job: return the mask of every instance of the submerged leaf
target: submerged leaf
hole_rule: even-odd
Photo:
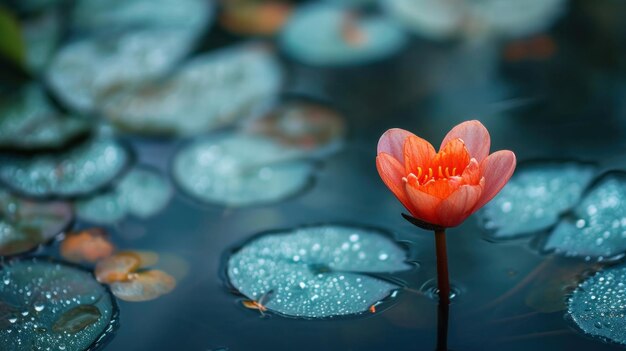
[[[123,281],[128,280],[129,274],[142,267],[142,263],[141,256],[133,252],[130,251],[126,252],[121,252],[106,258],[98,262],[95,269],[95,275],[98,281],[108,284],[117,281]]]
[[[0,188],[0,256],[4,256],[20,254],[34,249],[40,245],[46,243],[69,227],[73,219],[73,212],[70,204],[63,202],[34,202],[15,197]]]
[[[1,266],[0,275],[0,300],[12,307],[2,319],[9,322],[0,330],[0,345],[11,345],[11,350],[18,351],[45,350],[91,350],[103,345],[110,337],[117,325],[117,312],[113,298],[106,289],[95,281],[90,273],[77,268],[53,262],[34,260],[13,261]]]
[[[389,296],[399,286],[368,274],[400,271],[409,269],[410,265],[406,263],[407,253],[379,230],[335,225],[323,225],[266,234],[253,240],[232,255],[228,261],[227,272],[231,284],[246,297],[254,301],[258,301],[269,292],[273,293],[261,304],[268,309],[287,316],[313,318],[329,317],[367,312],[373,304]]]
[[[111,292],[117,297],[123,300],[135,302],[152,300],[157,298],[172,291],[176,285],[175,279],[165,272],[158,270],[149,270],[131,274],[129,281],[121,281],[110,283]]]
[[[65,152],[57,154],[46,154],[29,157],[19,157],[9,158],[0,163],[0,180],[16,191],[34,197],[48,197],[52,196],[69,197],[90,193],[106,185],[123,171],[129,159],[128,150],[112,139],[94,139],[81,144]]]
[[[572,217],[564,219],[553,231],[549,237],[544,247],[545,250],[554,250],[558,253],[568,256],[582,257],[588,259],[601,260],[623,255],[626,251],[626,174],[614,172],[606,175],[596,182],[592,188],[586,193],[583,199],[574,209]]]
[[[481,221],[486,229],[490,232],[490,236],[495,239],[507,239],[536,233],[548,229],[557,223],[559,216],[573,207],[578,203],[584,190],[592,180],[596,170],[594,166],[588,164],[573,162],[552,162],[548,161],[534,163],[519,167],[508,183],[495,198],[480,211]]]
[[[263,137],[232,133],[224,133],[219,135],[198,140],[181,149],[174,158],[173,167],[173,178],[182,189],[193,197],[205,202],[222,204],[230,206],[243,206],[277,201],[294,194],[303,189],[309,182],[313,169],[312,163],[302,158],[302,151],[281,145],[270,139]]]
[[[292,12],[292,5],[282,1],[237,0],[239,1],[224,1],[220,17],[220,22],[222,26],[231,32],[243,35],[263,35],[268,36],[273,35],[281,29]]]
[[[91,228],[75,233],[71,233],[66,236],[60,246],[60,251],[62,256],[69,261],[74,262],[88,262],[92,263],[110,256],[114,250],[113,244],[108,240],[106,232],[100,228]]]

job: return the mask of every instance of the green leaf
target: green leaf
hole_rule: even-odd
[[[5,58],[21,67],[24,67],[26,55],[26,49],[19,24],[16,18],[10,11],[5,8],[0,6],[0,57]]]

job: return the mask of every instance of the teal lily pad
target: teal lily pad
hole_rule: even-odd
[[[592,165],[570,161],[561,162],[549,161],[542,161],[520,166],[500,193],[479,212],[482,224],[489,233],[490,237],[497,240],[514,238],[547,230],[557,223],[561,215],[575,206],[579,201],[586,187],[591,183],[596,171],[596,167]]]
[[[72,197],[89,193],[105,186],[124,170],[130,158],[129,151],[113,139],[100,138],[87,141],[67,151],[56,154],[45,154],[29,157],[14,157],[5,159],[0,165],[0,180],[15,191],[33,197]]]
[[[626,346],[626,267],[622,265],[617,267],[607,269],[599,272],[581,283],[568,299],[568,314],[580,329],[586,334],[621,344]]]
[[[126,174],[120,182],[107,192],[83,199],[77,200],[76,205],[77,215],[80,219],[95,223],[106,224],[118,222],[128,215],[132,215],[141,218],[147,218],[156,214],[166,206],[172,195],[171,186],[163,176],[155,170],[146,168],[134,168]]]
[[[34,85],[29,85],[18,92],[16,96],[10,99],[6,99],[0,103],[0,149],[18,151],[38,151],[62,148],[88,134],[91,128],[87,120],[62,115],[52,107],[40,86]]]
[[[191,196],[204,202],[236,207],[278,201],[295,194],[304,189],[310,182],[314,167],[312,163],[304,158],[301,150],[287,147],[267,137],[234,133],[223,133],[213,136],[197,140],[185,146],[175,155],[172,168],[173,178],[181,189]]]
[[[267,48],[247,45],[227,49],[197,57],[185,65],[166,80],[127,89],[115,91],[104,98],[103,113],[112,123],[121,129],[144,134],[186,135],[203,133],[264,112],[276,97],[281,86],[282,74],[276,59]]]
[[[558,253],[568,256],[582,257],[588,259],[600,260],[619,257],[626,253],[626,173],[611,172],[602,177],[590,188],[581,201],[573,210],[572,215],[562,220],[551,233],[544,246],[544,250],[554,250]]]
[[[92,274],[76,267],[41,259],[33,259],[22,261],[12,261],[3,265],[0,269],[0,345],[11,345],[12,351],[51,350],[66,350],[71,351],[94,350],[107,344],[118,325],[117,317],[118,313],[116,303],[109,291],[95,280]]]
[[[26,64],[33,72],[39,72],[43,70],[50,60],[61,38],[62,26],[62,21],[60,13],[55,10],[43,12],[24,21],[22,27],[22,33],[26,47]]]
[[[4,190],[0,190],[0,256],[8,256],[15,255],[30,251],[47,242],[67,229],[73,220],[73,212],[70,203],[57,201],[53,202],[36,202],[23,199],[11,195]]]
[[[280,46],[288,55],[303,63],[314,65],[329,66],[365,63],[380,60],[390,56],[400,51],[408,41],[408,37],[393,21],[381,16],[359,14],[348,8],[325,3],[318,3],[300,7],[290,18],[283,30],[280,37]]]
[[[229,259],[227,265],[228,278],[233,287],[248,298],[255,301],[263,300],[263,306],[269,310],[287,316],[309,318],[322,318],[357,314],[365,312],[373,305],[389,296],[401,286],[371,275],[375,273],[385,273],[403,271],[412,268],[407,262],[407,252],[383,232],[376,229],[337,225],[320,225],[289,230],[273,232],[255,238],[233,254]]]

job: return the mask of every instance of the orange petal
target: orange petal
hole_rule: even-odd
[[[482,185],[462,185],[453,193],[447,198],[443,200],[437,209],[437,215],[439,224],[445,227],[454,227],[460,224],[471,214],[473,209],[480,197],[482,190]]]
[[[396,158],[386,153],[380,153],[376,159],[376,163],[379,174],[385,184],[394,194],[406,208],[410,211],[412,206],[405,192],[405,185],[402,179],[405,175],[404,168]]]
[[[405,139],[410,136],[413,136],[414,134],[408,131],[398,128],[394,128],[388,130],[383,134],[379,140],[377,150],[378,154],[382,153],[386,153],[390,155],[400,162],[402,163],[404,160],[404,147]]]
[[[471,156],[463,141],[457,138],[450,141],[436,154],[432,161],[432,166],[442,166],[443,169],[447,167],[451,170],[455,169],[460,173],[469,165]]]
[[[460,186],[460,182],[457,182],[449,180],[438,180],[434,181],[430,181],[418,188],[423,192],[436,197],[440,199],[444,199],[454,192]]]
[[[461,175],[463,179],[464,184],[476,185],[480,182],[481,176],[481,171],[480,166],[476,159],[472,158],[469,165],[466,168]]]
[[[403,157],[405,170],[406,174],[413,173],[417,175],[418,171],[418,167],[422,167],[422,169],[426,169],[429,167],[431,160],[435,157],[436,153],[433,146],[427,141],[417,136],[411,135],[405,139],[403,150]]]
[[[481,174],[485,181],[485,185],[480,198],[473,210],[474,212],[483,206],[488,202],[501,190],[511,177],[515,169],[516,163],[516,158],[514,153],[508,150],[502,150],[489,155],[481,164]]]
[[[470,153],[471,157],[476,158],[479,163],[489,155],[490,145],[490,136],[488,131],[480,121],[476,120],[464,122],[456,126],[449,132],[441,143],[440,150],[444,148],[451,141],[458,138],[462,140]]]
[[[442,200],[439,198],[421,191],[420,189],[409,184],[406,184],[405,188],[413,209],[409,209],[412,216],[418,219],[431,224],[438,224],[437,222],[436,209]]]

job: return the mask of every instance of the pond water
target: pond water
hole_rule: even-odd
[[[85,100],[75,104],[67,91],[59,93],[59,75],[41,86],[57,107],[91,120],[92,133],[117,142],[106,151],[91,150],[71,162],[57,162],[47,153],[40,157],[2,140],[1,190],[37,198],[67,198],[75,204],[74,230],[100,226],[126,261],[114,266],[132,277],[130,282],[112,282],[114,298],[91,275],[94,263],[70,264],[59,253],[63,236],[36,250],[2,258],[0,277],[31,264],[46,277],[64,274],[96,286],[101,300],[81,314],[71,309],[64,318],[11,322],[31,300],[16,295],[14,282],[0,282],[0,303],[0,328],[6,331],[20,325],[57,325],[89,324],[76,344],[56,342],[54,348],[89,345],[114,350],[432,350],[437,346],[438,304],[435,295],[436,264],[433,233],[411,225],[400,216],[405,210],[382,183],[375,167],[376,143],[386,128],[404,127],[437,145],[451,127],[467,119],[478,119],[490,130],[493,150],[514,150],[520,165],[503,198],[448,232],[448,254],[454,295],[449,312],[448,347],[453,350],[542,350],[569,349],[618,350],[626,343],[621,262],[626,251],[626,206],[621,205],[624,175],[606,171],[626,171],[626,89],[624,27],[609,14],[625,14],[626,6],[607,0],[594,7],[581,0],[568,2],[569,9],[557,23],[543,32],[556,47],[548,57],[535,57],[530,40],[507,41],[454,39],[439,43],[412,35],[395,55],[370,63],[359,54],[355,64],[315,65],[297,62],[275,40],[229,34],[216,20],[205,28],[199,14],[192,33],[181,32],[180,47],[195,41],[195,49],[173,53],[173,62],[159,62],[134,75],[150,75],[166,66],[173,78],[185,63],[179,57],[196,57],[255,40],[271,43],[255,50],[269,50],[282,70],[282,94],[268,98],[277,82],[262,90],[255,80],[269,72],[233,72],[207,65],[208,78],[242,80],[218,94],[221,100],[245,87],[240,106],[206,102],[198,89],[221,90],[212,80],[159,81],[163,86],[117,87],[137,78],[118,70],[85,90]],[[316,139],[277,146],[267,134],[249,135],[247,115],[262,114],[276,102],[295,99],[317,102],[338,112],[344,123],[331,133],[343,141]],[[141,136],[136,125],[124,128],[123,107],[134,108],[139,102],[109,106],[117,115],[90,112],[102,97],[126,95],[162,104],[163,124]],[[14,233],[36,237],[34,246],[50,238],[40,227],[18,223],[8,199],[0,207],[0,243]],[[30,86],[37,78],[25,79],[7,63],[0,67],[3,102],[10,101],[18,86]],[[301,232],[317,226],[351,228],[335,237],[311,239]],[[180,101],[167,104],[168,88],[193,99],[182,99],[190,114],[177,118]],[[11,332],[0,332],[0,350],[20,350]],[[83,8],[79,37],[98,24]],[[136,119],[149,126],[156,112],[139,106]],[[511,43],[529,48],[521,59],[505,55]],[[54,155],[82,140],[54,141]],[[253,278],[236,279],[235,268],[253,268]],[[263,269],[280,271],[279,279],[263,281]],[[290,286],[298,286],[309,295],[284,295]],[[86,332],[101,329],[111,326],[100,341]],[[25,171],[41,166],[39,177],[25,178]],[[76,171],[91,159],[100,160],[85,172]],[[78,289],[67,294],[87,300],[87,292]],[[155,299],[136,302],[139,289]],[[214,140],[225,140],[231,149],[214,147]],[[332,49],[329,55],[311,62],[333,62]],[[189,124],[168,128],[187,115]],[[598,271],[603,271],[573,293],[577,286]],[[173,14],[168,24],[175,28],[180,19]],[[138,20],[130,15],[115,25]],[[29,334],[20,334],[20,342],[28,343]],[[71,81],[72,72],[56,72]],[[57,290],[58,280],[43,287]],[[532,224],[527,216],[542,217]],[[98,67],[79,67],[87,73]],[[535,184],[546,184],[540,194]],[[238,117],[223,115],[234,110]],[[384,12],[376,7],[364,11]]]

